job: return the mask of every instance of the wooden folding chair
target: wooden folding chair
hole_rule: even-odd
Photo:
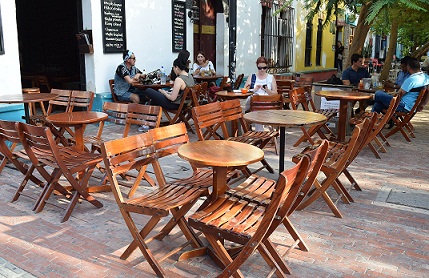
[[[164,114],[168,120],[169,124],[173,124],[181,122],[184,122],[189,130],[193,132],[191,125],[189,121],[191,117],[192,100],[191,87],[187,87],[184,91],[178,109],[174,110],[163,109]]]
[[[329,187],[332,186],[345,202],[349,204],[348,192],[337,183],[338,178],[346,167],[349,165],[348,161],[353,153],[358,150],[355,148],[360,148],[365,138],[366,132],[370,123],[369,119],[365,119],[361,124],[356,125],[348,144],[344,144],[331,141],[329,144],[329,152],[322,166],[321,170],[326,177],[321,183],[316,179],[313,184],[315,189],[308,196],[308,197],[301,202],[297,209],[301,210],[308,206],[321,196],[327,204],[336,217],[342,218],[342,215],[334,202],[326,192]],[[308,146],[299,154],[294,156],[292,160],[296,162],[300,160],[302,155],[315,148],[317,146]]]
[[[408,142],[412,142],[411,141],[410,137],[415,138],[414,131],[413,133],[414,128],[411,123],[412,119],[418,111],[419,108],[423,100],[427,98],[429,91],[427,88],[423,88],[420,92],[418,97],[412,109],[408,112],[403,112],[395,111],[392,119],[396,125],[384,136],[387,138],[391,136],[400,130],[401,133]]]
[[[378,119],[375,125],[372,133],[370,136],[368,146],[374,154],[376,158],[380,159],[381,157],[378,151],[383,152],[383,153],[387,152],[383,145],[390,146],[390,144],[383,134],[382,131],[385,126],[389,121],[392,117],[398,106],[400,102],[400,96],[395,96],[391,101],[389,106],[387,110],[384,114],[378,114],[377,119]],[[356,125],[362,122],[366,118],[371,118],[374,112],[367,112],[357,115],[350,119],[349,123]],[[376,142],[375,143],[378,147],[377,149],[372,142]],[[377,138],[380,137],[380,139]]]
[[[59,109],[64,112],[69,112],[70,108],[71,90],[52,89],[51,92],[53,94],[57,94],[58,96],[57,98],[49,101],[48,110],[47,108],[46,115],[34,115],[30,117],[31,122],[38,125],[45,125],[46,123],[46,116],[48,116],[54,112],[55,110]]]
[[[310,160],[310,164],[305,181],[303,184],[297,197],[293,204],[287,212],[286,215],[281,215],[277,218],[283,219],[283,223],[285,227],[291,235],[294,240],[294,242],[289,249],[293,249],[296,245],[303,251],[308,251],[309,249],[302,238],[288,218],[295,210],[303,199],[307,196],[322,166],[328,151],[328,141],[324,140],[318,147],[313,150],[308,152],[305,154]],[[250,178],[241,184],[234,188],[229,189],[226,194],[231,197],[235,197],[252,202],[257,202],[262,205],[266,205],[265,201],[268,199],[275,190],[276,183],[273,181],[253,174]]]
[[[310,111],[321,114],[327,117],[327,121],[337,114],[337,110],[333,109],[316,109],[315,105],[312,99],[311,94],[306,92],[304,87],[293,89],[290,93],[291,105],[293,110],[297,110],[299,105],[301,105],[304,111]],[[316,125],[311,126],[308,130],[304,127],[301,127],[303,134],[297,141],[294,145],[295,148],[301,143],[307,141],[311,144],[314,144],[314,140],[312,138],[313,135],[317,133],[321,139],[329,139],[322,130],[323,128],[332,140],[336,138],[334,134],[330,128],[326,125],[326,121],[324,123]]]
[[[206,82],[200,82],[202,83],[195,84],[195,85],[191,87],[191,92],[190,90],[192,101],[192,106],[197,106],[205,104],[209,102],[207,90],[208,86],[208,83]]]
[[[234,83],[234,87],[233,88],[234,90],[238,90],[240,87],[242,83],[244,77],[244,73],[243,73],[239,75],[238,75]]]
[[[50,82],[47,76],[43,75],[35,75],[34,78],[35,83],[38,88],[40,88],[40,91],[43,93],[47,93],[51,92],[52,88],[50,84]]]
[[[252,131],[248,129],[248,126],[244,119],[243,112],[239,99],[225,101],[220,103],[222,110],[225,123],[230,122],[233,127],[237,123],[239,123],[237,127],[231,135],[227,134],[227,140],[230,140],[240,142],[249,143],[262,149],[274,138],[278,137],[278,131]],[[264,158],[261,162],[264,166],[271,174],[275,172]],[[237,132],[241,127],[242,133],[240,136]]]
[[[156,274],[161,277],[165,277],[165,274],[159,263],[190,244],[196,248],[203,247],[201,242],[189,226],[184,216],[188,212],[201,196],[208,194],[207,188],[196,186],[190,182],[189,184],[181,183],[166,183],[158,160],[159,156],[172,154],[182,144],[188,141],[185,125],[183,123],[160,128],[163,130],[153,129],[146,133],[136,135],[110,141],[102,144],[102,152],[112,190],[121,213],[130,232],[134,239],[121,256],[120,259],[127,259],[135,249],[138,247]],[[150,193],[126,201],[122,195],[117,178],[119,174],[124,174],[133,169],[140,171],[134,182],[138,184],[143,176],[145,166],[152,164],[159,182],[159,188]],[[174,249],[162,258],[157,259],[147,245],[154,239],[160,240],[170,232],[177,224],[189,242]],[[171,213],[172,217],[170,221],[160,232],[151,238],[147,238],[148,234],[152,231],[162,218],[167,216]],[[151,217],[140,232],[132,216],[133,213],[147,215]],[[164,138],[165,140],[154,140],[153,135],[159,139]]]
[[[281,173],[274,190],[271,195],[263,196],[264,202],[264,206],[253,200],[244,200],[236,197],[228,195],[228,191],[224,194],[220,196],[207,207],[188,217],[189,225],[203,232],[218,259],[217,263],[224,269],[217,277],[244,277],[239,269],[248,258],[252,255],[254,251],[258,250],[262,257],[271,268],[275,269],[277,276],[282,277],[291,272],[289,268],[278,253],[270,237],[275,230],[283,221],[283,219],[277,219],[278,213],[282,212],[286,215],[297,195],[306,175],[309,163],[309,159],[306,157],[295,166]],[[232,256],[228,251],[224,245],[226,240],[235,243],[242,245]],[[247,181],[252,182],[249,177]],[[262,180],[256,179],[259,183]]]
[[[33,165],[47,183],[42,192],[35,206],[35,211],[39,212],[43,209],[51,194],[55,189],[67,197],[71,196],[70,202],[67,207],[61,223],[68,220],[75,206],[81,197],[85,199],[98,208],[103,206],[101,203],[88,193],[87,189],[89,179],[95,167],[102,159],[101,155],[80,151],[73,147],[58,146],[49,127],[43,127],[35,126],[19,122],[18,127],[19,136],[27,154]],[[63,186],[58,183],[61,176],[65,177],[72,187],[74,191],[73,193],[68,192]]]
[[[105,127],[105,123],[116,125],[122,125],[125,127],[127,115],[128,107],[128,103],[104,102],[103,104],[102,111],[108,115],[107,119],[101,122],[100,122],[97,134],[94,136],[88,136],[84,137],[84,143],[91,143],[91,152],[99,151],[101,154],[101,143],[105,141],[102,136],[103,136],[103,132]]]
[[[29,158],[23,149],[15,150],[16,146],[21,143],[19,136],[17,128],[18,123],[9,121],[0,120],[0,152],[3,156],[0,165],[0,174],[8,162],[12,164],[25,176],[26,180],[30,179],[32,181],[36,184],[42,187],[44,186],[43,182],[33,176],[34,166],[32,166]],[[12,201],[16,201],[21,193],[17,193]]]
[[[275,95],[255,95],[251,97],[250,102],[250,111],[271,110],[282,110],[284,105],[284,98],[283,94],[279,94]],[[275,149],[276,154],[278,154],[278,149],[279,151],[277,140],[278,135],[277,137],[273,137],[271,141],[274,143]],[[269,126],[270,131],[274,131],[276,130],[273,126]]]
[[[289,79],[283,79],[277,80],[276,78],[277,90],[278,94],[279,94],[283,95],[284,101],[284,108],[286,109],[290,109],[289,104],[291,102],[290,95],[290,91],[293,90],[295,82],[295,80]]]
[[[218,140],[218,139],[222,139],[235,141],[250,144],[262,148],[274,137],[279,134],[276,132],[267,132],[269,131],[260,132],[248,131],[247,126],[243,118],[242,111],[239,100],[231,100],[233,101],[217,102],[208,104],[192,108],[192,112],[196,130],[199,140],[207,140],[211,138]],[[225,124],[228,121],[238,121],[244,132],[241,136],[230,136]],[[265,159],[260,162],[264,165],[256,171],[258,171],[265,168],[272,173],[275,172]],[[250,175],[250,171],[247,170],[247,175]]]
[[[23,93],[27,93],[31,94],[40,93],[40,88],[23,88],[22,91]],[[36,103],[32,102],[34,103],[29,103],[29,113],[30,117],[36,115]],[[45,102],[41,101],[40,100],[39,105],[42,111],[42,115],[46,117],[47,115],[47,114],[44,103]]]
[[[299,76],[295,77],[295,81],[296,81],[294,85],[299,88],[304,88],[307,93],[311,95],[313,82],[314,78],[312,77]]]
[[[73,90],[71,94],[70,107],[70,111],[78,111],[82,110],[87,111],[91,111],[94,99],[95,94],[91,91],[83,91]]]

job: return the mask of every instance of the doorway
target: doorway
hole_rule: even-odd
[[[42,1],[22,0],[16,0],[16,16],[18,31],[18,38],[22,86],[27,87],[39,86],[37,79],[41,77],[48,79],[48,86],[40,87],[42,91],[47,91],[51,88],[85,90],[85,72],[84,55],[79,54],[76,35],[82,28],[82,15],[81,0],[69,1],[71,0],[46,0]]]
[[[224,13],[222,1],[208,0],[194,0],[195,5],[199,6],[199,19],[194,21],[194,48],[193,50],[195,55],[201,50],[205,55],[208,60],[212,61],[216,68],[216,13]],[[195,57],[192,57],[193,62],[197,62],[196,61]]]

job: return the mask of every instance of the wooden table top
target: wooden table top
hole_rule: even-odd
[[[327,98],[327,99],[346,100],[365,100],[369,99],[373,97],[373,94],[356,91],[347,91],[343,90],[337,91],[331,91],[328,90],[324,91],[320,91],[315,93],[316,95]]]
[[[133,86],[136,88],[143,90],[150,88],[151,88],[156,90],[168,87],[172,87],[173,85],[173,83],[168,82],[165,84],[143,84],[139,82],[133,82]]]
[[[230,167],[243,166],[257,162],[263,159],[265,153],[259,148],[245,143],[223,140],[206,140],[204,141],[190,142],[179,147],[178,152],[178,156],[190,162],[201,166],[222,167]]]
[[[88,124],[98,122],[104,120],[109,116],[107,114],[102,112],[86,111],[77,111],[75,112],[68,112],[53,114],[49,115],[46,119],[51,122],[57,125],[75,125]]]
[[[312,125],[321,123],[326,122],[327,118],[321,114],[308,111],[296,110],[261,110],[259,111],[255,111],[244,114],[244,119],[253,123],[271,125],[287,127],[301,126]]]
[[[45,93],[41,93],[31,94],[25,93],[23,94],[21,93],[19,94],[2,95],[0,99],[0,103],[28,103],[44,101],[48,101],[57,98],[58,96],[57,94]]]
[[[233,92],[229,92],[225,90],[221,90],[223,91],[216,92],[216,96],[217,95],[225,99],[245,98],[252,95],[254,93],[250,91],[246,92],[248,93],[243,93],[240,91],[236,92],[235,89]]]

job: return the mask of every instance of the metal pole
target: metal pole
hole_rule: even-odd
[[[235,75],[236,67],[236,37],[237,15],[237,0],[229,0],[229,76],[231,80],[232,86],[234,86],[235,79],[236,73]]]

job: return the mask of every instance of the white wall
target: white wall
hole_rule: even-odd
[[[164,66],[167,72],[171,70],[172,64],[178,53],[173,53],[171,43],[171,0],[127,0],[125,3],[126,32],[127,48],[134,52],[137,58],[136,65],[140,70],[144,69],[149,72]],[[94,54],[86,54],[87,82],[87,90],[91,89],[97,92],[109,92],[108,79],[112,79],[117,66],[122,62],[122,54],[104,54],[102,41],[101,0],[83,0],[83,2],[91,2],[83,5],[84,9],[91,9],[90,13],[86,10],[83,12],[85,27],[88,29],[92,29]],[[187,48],[191,53],[191,57],[193,57],[192,51],[193,47],[193,26],[186,16],[187,32]],[[86,19],[91,16],[91,20]]]
[[[17,94],[21,93],[21,80],[19,59],[18,42],[17,31],[16,14],[15,1],[5,0],[0,0],[1,19],[2,21],[3,38],[5,54],[0,55],[0,95],[13,94]]]
[[[242,73],[246,76],[256,72],[256,61],[261,52],[261,17],[262,9],[260,1],[255,1],[237,0],[237,39],[236,48],[237,46],[236,59],[237,63],[236,68],[236,74],[238,75]]]

